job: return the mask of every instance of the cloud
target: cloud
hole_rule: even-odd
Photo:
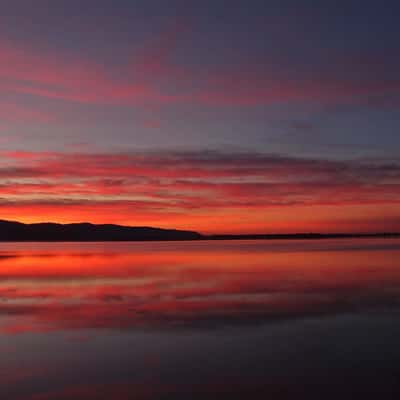
[[[279,204],[301,203],[308,204],[320,203],[397,202],[400,188],[400,164],[395,161],[354,160],[338,161],[256,153],[227,153],[214,151],[206,152],[163,152],[106,154],[9,152],[2,154],[7,164],[0,168],[0,187],[2,195],[15,195],[24,194],[25,200],[29,194],[78,195],[84,196],[97,195],[109,196],[109,200],[124,200],[123,196],[145,196],[157,201],[182,201],[215,204],[222,200],[224,204],[233,202]]]
[[[211,64],[204,68],[177,62],[173,56],[179,48],[179,43],[188,36],[190,25],[187,20],[179,19],[165,28],[160,28],[152,40],[144,41],[138,49],[126,49],[126,57],[115,64],[103,65],[85,55],[73,54],[60,54],[56,51],[43,49],[38,50],[4,39],[0,40],[0,87],[3,92],[90,105],[119,106],[123,105],[144,107],[153,106],[192,104],[196,106],[206,105],[210,107],[231,106],[255,106],[263,104],[292,103],[356,103],[381,105],[396,104],[400,93],[400,81],[394,77],[381,78],[382,66],[377,63],[369,63],[371,69],[376,70],[376,74],[356,74],[360,67],[360,62],[351,58],[343,58],[336,62],[340,68],[324,67],[318,76],[287,76],[274,63],[258,59],[236,65],[226,65],[222,68]],[[47,120],[52,117],[45,113],[20,107],[18,111],[14,110],[15,118]],[[343,70],[348,71],[346,76],[340,75]]]
[[[283,215],[280,223],[275,216],[267,230],[265,221],[258,219],[264,227],[254,225],[256,220],[245,230],[260,231],[282,229],[285,224],[289,230],[318,230],[327,231],[338,222],[334,230],[351,230],[351,222],[357,220],[353,230],[368,231],[367,224],[371,222],[371,230],[386,230],[385,225],[397,230],[396,219],[400,196],[400,165],[397,160],[329,160],[250,152],[197,151],[175,152],[167,151],[112,153],[95,153],[27,152],[16,151],[2,153],[0,168],[0,210],[2,218],[19,220],[23,216],[29,216],[29,221],[56,220],[60,222],[75,222],[85,220],[104,223],[140,223],[194,229],[220,231],[220,227],[210,227],[211,220],[222,225],[222,217],[230,222],[230,229],[237,225],[236,232],[242,220],[253,221],[255,213]],[[304,220],[301,227],[288,227],[302,215]],[[338,207],[321,217],[322,207]],[[321,207],[311,216],[304,207]],[[375,207],[375,211],[362,214],[363,207]],[[301,207],[302,211],[293,216],[293,211]],[[358,207],[358,211],[350,208],[344,213],[347,207]],[[320,217],[320,225],[313,224]]]
[[[38,53],[3,40],[0,44],[1,61],[0,66],[0,86],[5,85],[8,92],[22,94],[27,94],[57,100],[63,100],[80,103],[93,104],[132,104],[150,101],[161,102],[170,100],[170,96],[163,94],[157,89],[139,82],[128,81],[120,82],[111,78],[113,72],[94,62],[76,57],[67,59],[60,57],[55,53]]]
[[[53,115],[51,113],[35,109],[33,106],[29,106],[22,104],[2,101],[0,104],[0,117],[2,121],[2,124],[9,125],[13,123],[31,121],[43,124],[43,123],[47,123],[52,122],[55,120]],[[10,137],[9,141],[13,141],[14,138]],[[4,142],[3,138],[0,143]]]

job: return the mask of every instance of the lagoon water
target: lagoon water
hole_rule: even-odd
[[[126,243],[0,243],[0,398],[5,400],[122,399],[333,399],[400,398],[400,239],[331,239],[311,241],[223,241]]]

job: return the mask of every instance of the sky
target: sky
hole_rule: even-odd
[[[3,1],[0,7],[0,218],[28,222],[89,222],[191,229],[205,233],[362,232],[400,231],[400,62],[398,17],[400,5],[397,1],[276,1],[84,0],[36,0],[34,6],[30,0]]]

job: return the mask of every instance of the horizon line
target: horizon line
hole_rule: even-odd
[[[0,223],[13,223],[27,226],[38,225],[57,225],[61,226],[80,225],[90,225],[96,227],[113,226],[125,228],[137,228],[173,231],[188,232],[195,233],[205,238],[220,238],[229,237],[233,238],[248,237],[297,237],[301,236],[328,237],[355,237],[400,236],[400,232],[396,231],[368,232],[329,232],[325,233],[314,231],[302,231],[291,233],[220,233],[216,233],[208,234],[200,232],[199,231],[190,229],[164,228],[158,226],[144,225],[124,225],[113,223],[95,223],[87,221],[74,222],[64,223],[51,221],[33,222],[28,223],[15,220],[9,220],[0,218]]]

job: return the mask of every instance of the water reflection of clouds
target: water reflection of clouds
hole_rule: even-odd
[[[400,251],[396,241],[387,242],[381,251],[376,251],[383,241],[363,241],[343,246],[345,242],[327,241],[317,244],[310,242],[311,251],[303,242],[304,251],[286,252],[279,246],[272,252],[270,242],[265,246],[252,242],[246,244],[241,254],[239,245],[222,243],[211,246],[193,245],[180,249],[174,245],[174,251],[164,246],[137,246],[132,250],[126,247],[120,253],[113,248],[112,252],[54,251],[35,253],[15,252],[15,257],[0,259],[0,316],[3,320],[0,329],[4,333],[12,333],[86,329],[106,329],[218,327],[228,325],[242,325],[289,319],[381,310],[394,310],[400,307]],[[334,251],[335,245],[341,249],[345,247],[347,251]],[[256,246],[257,252],[245,251]],[[364,245],[364,252],[358,249]]]

